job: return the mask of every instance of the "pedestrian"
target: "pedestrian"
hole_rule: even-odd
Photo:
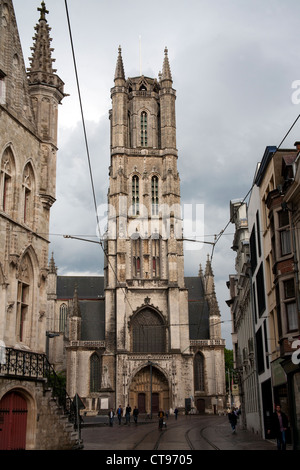
[[[232,433],[236,433],[237,416],[236,415],[234,408],[232,408],[231,412],[228,413],[228,418],[232,429]]]
[[[271,434],[273,436],[277,439],[277,450],[286,450],[286,433],[288,426],[288,419],[285,413],[281,411],[281,407],[278,403],[275,407],[275,410],[271,418],[271,425],[269,430],[268,428],[267,434]]]
[[[123,410],[120,404],[117,410],[117,416],[119,421],[119,425],[121,425],[122,416],[123,414]]]
[[[109,418],[109,426],[113,426],[114,414],[113,408],[111,408],[108,414]]]
[[[164,413],[161,409],[158,414],[159,420],[159,429],[161,430],[163,426]]]
[[[178,411],[177,406],[174,411],[175,416],[175,420],[177,420]]]
[[[133,412],[134,421],[137,426],[137,424],[138,416],[139,412],[138,408],[135,406]]]
[[[126,424],[129,424],[130,426],[130,418],[131,408],[129,404],[128,404],[126,408],[125,416],[126,420]]]

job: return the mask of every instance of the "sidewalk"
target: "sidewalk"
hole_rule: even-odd
[[[202,435],[211,441],[221,450],[277,450],[275,439],[264,439],[258,435],[240,427],[239,423],[236,429],[236,433],[232,433],[227,417],[224,418],[219,424],[207,427]],[[288,444],[287,446],[287,450],[292,450],[292,446]]]
[[[190,426],[195,428],[197,433],[214,445],[219,450],[272,450],[277,452],[276,444],[276,440],[267,440],[262,438],[256,434],[252,433],[237,426],[237,432],[233,435],[230,427],[227,416],[181,416],[177,423],[172,416],[167,421],[168,429],[172,428],[178,438],[183,432],[181,426],[186,425],[187,430]],[[151,431],[157,429],[157,418],[155,415],[152,420],[145,415],[139,416],[137,427],[132,418],[129,426],[125,424],[125,418],[122,419],[121,427],[116,416],[114,420],[113,430],[109,425],[107,416],[96,415],[83,417],[82,430],[83,445],[86,450],[93,449],[112,449],[121,450],[130,449],[135,441]],[[292,450],[292,446],[287,444],[287,450]]]

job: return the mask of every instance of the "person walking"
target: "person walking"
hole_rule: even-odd
[[[286,450],[286,432],[288,428],[288,419],[285,413],[281,411],[281,407],[278,403],[275,407],[275,410],[271,418],[271,426],[269,430],[268,428],[267,434],[273,435],[277,440],[277,450]]]
[[[125,415],[126,420],[126,424],[129,424],[130,426],[130,418],[131,408],[129,404],[128,404],[126,408]]]
[[[123,410],[120,404],[117,410],[117,415],[119,423],[120,426],[121,424],[122,417],[123,413]]]
[[[232,430],[233,435],[235,432],[236,434],[236,429],[237,419],[238,419],[234,408],[232,408],[231,412],[228,413],[228,417]]]
[[[159,429],[161,430],[163,426],[164,413],[161,409],[158,414],[159,420]]]
[[[134,421],[137,426],[137,424],[138,416],[139,412],[138,408],[135,406],[133,412]]]
[[[178,411],[177,406],[174,411],[175,416],[175,420],[177,420]]]
[[[113,408],[111,408],[108,414],[109,418],[109,426],[113,426],[114,414]]]

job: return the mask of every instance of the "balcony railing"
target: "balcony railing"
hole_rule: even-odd
[[[44,381],[52,391],[52,397],[57,400],[58,405],[63,408],[65,414],[69,417],[70,421],[74,422],[76,415],[75,411],[76,411],[73,401],[68,395],[60,377],[56,373],[53,367],[49,362],[45,354],[41,354],[28,351],[14,349],[12,348],[0,348],[0,377],[14,378],[16,379],[23,380]]]

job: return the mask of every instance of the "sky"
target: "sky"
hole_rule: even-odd
[[[176,111],[178,166],[181,182],[182,207],[193,208],[193,220],[196,221],[197,207],[204,211],[204,223],[200,233],[206,243],[185,243],[185,276],[197,276],[200,264],[205,268],[207,256],[211,256],[217,296],[222,320],[222,336],[226,341],[226,348],[232,349],[230,311],[226,303],[229,293],[226,283],[235,270],[235,254],[231,249],[235,227],[230,222],[230,199],[244,199],[251,187],[256,167],[268,145],[279,145],[300,113],[300,35],[299,30],[300,2],[296,0],[153,0],[149,3],[136,0],[68,0],[67,5],[70,22],[97,206],[107,203],[108,171],[110,163],[110,141],[108,112],[111,108],[110,90],[114,85],[114,76],[119,46],[121,46],[126,78],[141,75],[157,78],[162,68],[165,47],[167,47],[174,88],[177,94]],[[51,211],[50,228],[50,253],[53,252],[59,275],[103,275],[103,251],[97,244],[62,237],[70,235],[96,241],[96,216],[66,12],[66,2],[62,0],[46,0],[47,20],[51,29],[54,64],[58,74],[65,83],[65,93],[70,94],[63,101],[59,109],[59,121],[56,201]],[[30,48],[33,44],[34,27],[39,18],[40,0],[13,0],[26,66],[29,66]],[[300,140],[300,119],[282,144],[281,148],[293,148],[295,141]],[[214,247],[210,243],[226,228]]]

